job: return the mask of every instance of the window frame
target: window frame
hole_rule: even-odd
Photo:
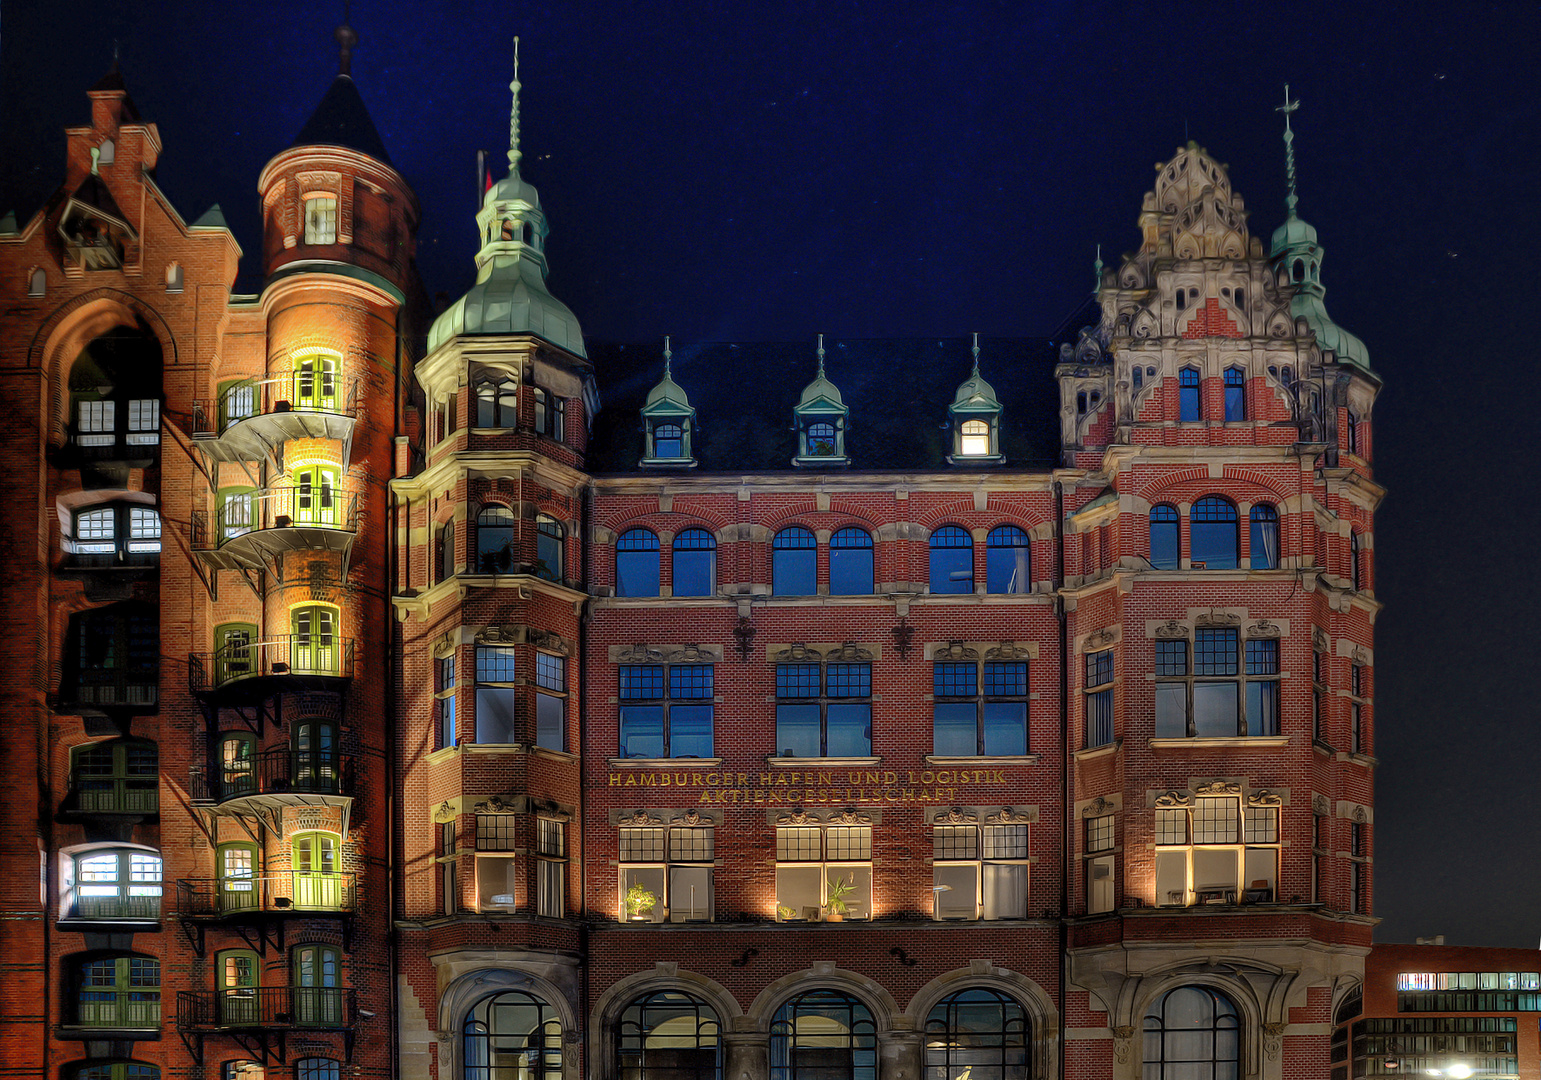
[[[1267,738],[1281,735],[1281,640],[1273,637],[1243,638],[1235,627],[1197,627],[1190,642],[1189,637],[1157,639],[1155,666],[1155,739],[1236,738]],[[1200,730],[1205,721],[1200,715],[1200,697],[1215,697],[1200,687],[1235,686],[1235,723],[1232,731]],[[1173,688],[1182,687],[1182,734],[1173,730]],[[1213,670],[1223,664],[1224,670]]]
[[[535,823],[536,839],[534,857],[536,876],[536,914],[541,917],[564,918],[566,910],[566,870],[568,862],[566,830],[566,822],[555,817],[537,816]]]
[[[305,195],[302,201],[303,241],[306,245],[325,246],[338,244],[339,200],[335,195],[317,193]]]
[[[933,659],[933,757],[1022,757],[1032,754],[1031,731],[1031,669],[1029,660],[967,660]],[[975,750],[971,753],[944,750],[939,743],[941,706],[972,704],[975,708]],[[992,750],[988,748],[988,738],[991,728],[990,704],[1021,704],[1021,748],[1017,750]],[[990,668],[1015,668],[1021,668],[1020,693],[991,692]],[[943,668],[972,668],[972,694],[944,693],[944,689],[964,689],[963,684],[948,685],[944,680]]]
[[[509,643],[477,643],[473,659],[475,664],[474,703],[475,743],[490,745],[515,745],[519,744],[518,672],[520,667],[517,654],[517,646]],[[505,734],[507,739],[495,739],[490,736]]]
[[[1090,749],[1113,745],[1116,735],[1116,726],[1114,716],[1114,690],[1117,682],[1116,659],[1112,647],[1084,652],[1083,664],[1084,749]]]
[[[132,738],[117,738],[75,746],[71,751],[70,786],[77,808],[83,813],[106,814],[152,814],[158,812],[159,770],[158,745],[151,740]],[[142,762],[134,769],[136,752],[141,755],[147,752],[151,757],[149,773],[144,771]],[[109,758],[105,763],[96,760],[104,751]]]
[[[1197,423],[1203,421],[1202,395],[1202,379],[1199,370],[1192,366],[1185,366],[1178,371],[1178,423]]]
[[[568,728],[568,712],[570,696],[567,681],[567,657],[558,653],[537,649],[534,655],[535,731],[534,746],[566,753]],[[556,726],[554,732],[551,726],[554,719]]]
[[[1011,815],[1011,819],[983,822],[952,819],[975,815],[942,813],[932,823],[933,921],[996,921],[1027,918],[1031,899],[1031,825]],[[957,884],[971,876],[972,910],[959,914],[943,914],[965,907],[950,897],[944,905],[943,894],[958,892]],[[1011,879],[1021,877],[1019,905],[1015,911],[1002,911],[1010,902]],[[1005,886],[995,891],[991,885]]]
[[[1115,910],[1117,903],[1116,875],[1117,827],[1116,815],[1112,812],[1083,818],[1083,846],[1086,914],[1103,914]]]
[[[927,589],[930,595],[972,595],[975,591],[974,545],[972,533],[967,529],[954,523],[947,523],[935,528],[928,539],[928,562]],[[962,577],[962,560],[954,557],[961,567],[949,570],[945,567],[949,558],[943,555],[939,561],[938,552],[950,552],[967,551],[967,577]],[[947,573],[942,588],[938,588],[938,571]]]
[[[1230,366],[1223,370],[1224,404],[1224,422],[1230,423],[1243,422],[1248,420],[1246,396],[1246,374],[1240,366]]]
[[[1160,799],[1154,812],[1156,865],[1154,902],[1156,907],[1176,907],[1276,903],[1281,882],[1283,825],[1281,804],[1275,799],[1231,793],[1195,795],[1183,802],[1165,806]],[[1213,874],[1224,868],[1220,860],[1233,857],[1234,883],[1200,878],[1200,874]],[[1175,869],[1182,869],[1182,889],[1172,888]],[[1167,878],[1168,896],[1161,895],[1162,877]],[[1260,870],[1267,871],[1262,879],[1250,876]]]
[[[496,575],[515,572],[517,562],[517,519],[512,509],[499,502],[484,502],[478,509],[475,521],[476,551],[475,573]],[[501,546],[489,546],[500,538]]]
[[[564,525],[550,514],[538,513],[535,520],[536,530],[537,557],[533,569],[534,576],[561,584],[565,579],[565,547],[567,531]]]
[[[835,530],[831,535],[828,545],[829,575],[829,596],[861,596],[875,594],[875,546],[872,535],[864,528],[854,525],[847,525]],[[859,558],[864,551],[865,559]],[[854,584],[856,588],[847,587]]]
[[[1149,561],[1152,568],[1158,570],[1177,570],[1181,568],[1182,555],[1181,536],[1181,516],[1176,506],[1162,502],[1151,507],[1148,518]],[[1171,554],[1169,559],[1163,550],[1158,558],[1157,529],[1161,530],[1161,548],[1165,549],[1170,543]]]
[[[1282,525],[1277,508],[1272,503],[1256,503],[1248,511],[1249,529],[1249,567],[1254,570],[1269,570],[1278,569],[1280,565],[1280,544],[1282,537]]]
[[[498,1080],[503,1074],[502,1067],[493,1063],[492,1046],[498,1045],[504,1054],[528,1055],[529,1061],[523,1066],[531,1080],[551,1080],[562,1075],[564,1054],[564,1032],[558,1009],[537,995],[526,990],[504,989],[481,998],[467,1010],[461,1023],[460,1040],[462,1080]],[[516,1003],[519,1007],[533,1010],[534,1024],[526,1031],[493,1031],[495,1019]],[[481,1045],[473,1048],[473,1040]]]
[[[847,820],[845,815],[837,815],[826,822],[809,817],[802,820],[777,821],[776,829],[775,868],[777,921],[868,921],[872,919],[873,825],[868,820]],[[790,905],[782,902],[798,894],[804,886],[797,882],[813,869],[819,871],[818,920],[811,918],[808,909],[816,905]],[[842,900],[844,911],[832,911],[829,893],[832,872],[837,880],[845,881],[845,871],[850,871],[850,881],[855,887],[851,895],[860,899]],[[808,850],[808,842],[816,832],[818,853],[815,857]],[[784,914],[788,908],[796,913],[790,918]]]
[[[557,396],[552,392],[540,386],[532,386],[534,431],[538,434],[558,442],[564,441],[565,425],[565,400]]]
[[[623,532],[617,537],[615,552],[615,596],[619,598],[653,598],[661,595],[660,542],[656,532],[642,527],[634,527]],[[641,588],[628,588],[629,582]],[[633,581],[640,574],[644,580]]]
[[[722,1080],[726,1056],[722,1021],[717,1012],[707,1001],[693,993],[674,989],[653,989],[633,997],[619,1014],[612,1029],[611,1048],[617,1075],[636,1080]],[[649,1065],[649,1046],[654,1032],[687,1015],[694,1015],[693,1037],[672,1032],[653,1049],[663,1051],[668,1064]],[[710,1067],[698,1061],[708,1052],[713,1060]],[[694,1047],[680,1045],[687,1038],[693,1038]],[[680,1057],[691,1055],[690,1063],[678,1061]],[[652,1014],[663,1014],[650,1023]]]
[[[617,664],[618,706],[618,758],[637,760],[706,760],[715,758],[715,706],[716,702],[715,663]],[[700,738],[700,734],[683,730],[676,732],[674,712],[679,708],[704,709],[709,745],[707,754],[674,754],[676,741],[683,738]],[[629,723],[643,724],[642,710],[658,709],[658,737],[662,753],[656,756],[627,753],[628,738],[652,738],[654,733],[628,732]],[[684,695],[678,691],[703,688],[690,684],[704,681],[698,676],[691,678],[685,674],[702,670],[707,672],[704,682],[708,684],[709,692],[704,695]],[[659,696],[641,696],[639,692],[657,685]],[[658,677],[643,677],[642,672],[657,668]],[[628,709],[639,710],[630,722],[627,715]]]
[[[715,921],[716,820],[688,811],[666,824],[661,819],[645,815],[619,823],[617,852],[618,921],[634,923],[702,923]],[[633,914],[627,904],[629,890],[639,885],[655,896],[655,905],[645,913]],[[689,898],[689,906],[683,906],[676,898],[682,893]],[[705,889],[705,899],[695,896],[694,888]]]
[[[819,658],[811,656],[804,659],[781,661],[774,664],[775,698],[775,740],[773,757],[785,759],[818,760],[868,759],[873,757],[872,661]],[[866,743],[865,754],[830,754],[830,706],[838,709],[850,706],[865,707],[864,733]],[[820,753],[816,755],[788,754],[787,738],[783,736],[783,708],[788,709],[787,722],[792,723],[792,709],[804,711],[811,707],[818,708],[819,744]],[[793,684],[783,680],[784,669],[816,667],[819,693],[810,695],[782,692]],[[836,679],[856,677],[858,689],[864,686],[867,692],[854,694],[830,693],[831,668],[852,669],[833,673]]]
[[[1236,504],[1225,496],[1208,494],[1195,501],[1189,512],[1189,568],[1196,570],[1234,570],[1240,567],[1239,513]]]
[[[519,381],[508,373],[487,371],[479,374],[473,385],[472,396],[476,406],[476,428],[484,431],[517,429],[519,408],[518,395]]]
[[[1201,1075],[1187,1068],[1191,1063],[1203,1067],[1203,1060],[1185,1056],[1170,1060],[1166,1058],[1167,1033],[1186,1036],[1185,1043],[1191,1043],[1195,1035],[1208,1032],[1210,1045],[1209,1068],[1201,1073],[1216,1080],[1240,1080],[1242,1073],[1242,1043],[1245,1037],[1245,1023],[1238,1007],[1226,994],[1207,986],[1186,985],[1167,991],[1148,1006],[1142,1022],[1142,1056],[1147,1080],[1164,1080]],[[1208,996],[1210,1004],[1210,1026],[1202,1029],[1186,1023],[1167,1028],[1165,1012],[1166,1004],[1175,994],[1195,993]],[[1220,1035],[1223,1031],[1230,1034],[1228,1041],[1233,1052],[1222,1055]],[[1221,1002],[1230,1012],[1221,1012]],[[1152,1042],[1157,1050],[1153,1059]],[[1167,1065],[1175,1066],[1169,1073]]]
[[[986,538],[986,593],[993,595],[1026,595],[1032,593],[1032,541],[1029,533],[1018,524],[1004,523],[991,528]],[[1001,564],[1008,553],[1022,553],[1010,555],[1012,565],[1005,588],[996,588],[1005,569]]]
[[[127,951],[112,950],[104,953],[90,953],[76,958],[72,967],[73,981],[72,1015],[66,1026],[88,1029],[131,1030],[159,1029],[162,1018],[163,990],[163,973],[159,959]],[[112,963],[112,983],[90,980],[103,978],[105,971],[93,975],[92,967]],[[100,1010],[87,1006],[100,1005]]]
[[[1009,1080],[1027,1080],[1035,1074],[1033,1020],[1027,1009],[1015,998],[993,988],[973,986],[954,991],[937,1002],[927,1015],[923,1030],[925,1077],[955,1077],[968,1074],[975,1065],[982,1066],[982,1075]],[[979,1020],[984,1002],[993,1002],[992,1012],[999,1010],[999,1025],[982,1027]]]
[[[772,538],[771,562],[772,596],[818,596],[818,541],[814,532],[801,525],[788,525],[779,530]],[[808,574],[809,591],[792,591],[791,586],[802,582],[792,582],[794,573],[801,579],[801,574]],[[809,566],[804,570],[803,562],[810,562]]]
[[[849,1077],[870,1078],[878,1075],[878,1048],[875,1022],[870,1011],[854,996],[829,989],[813,989],[791,996],[778,1007],[771,1020],[768,1040],[769,1080],[821,1080],[833,1074],[833,1067],[840,1067]],[[825,1035],[799,1034],[799,1020],[805,1016],[831,1019],[838,1033]],[[835,1017],[836,1011],[843,1012],[845,1023]],[[807,1041],[799,1046],[800,1038]]]
[[[716,595],[717,573],[717,546],[716,539],[709,530],[698,526],[680,530],[674,537],[670,544],[671,564],[671,597],[708,597]],[[681,582],[704,574],[706,585],[705,591],[697,591],[696,583],[691,583],[691,591],[682,591]],[[691,564],[699,561],[705,565],[691,570]]]
[[[101,844],[70,852],[70,887],[67,910],[61,910],[60,921],[160,923],[165,887],[163,855],[156,849],[125,844]],[[102,863],[109,858],[113,860],[109,878],[102,877],[105,867],[88,868],[88,862]]]
[[[158,563],[162,547],[163,526],[157,505],[122,501],[111,501],[82,505],[72,510],[70,536],[61,536],[61,550],[73,566],[141,565],[152,566]],[[82,536],[89,518],[101,517],[108,529],[105,535]],[[136,520],[147,514],[153,521],[153,535],[143,531]],[[93,530],[101,528],[92,523]]]

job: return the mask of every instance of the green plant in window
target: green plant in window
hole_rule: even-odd
[[[800,916],[796,908],[786,905],[777,905],[777,913],[782,921],[791,921],[798,920]]]
[[[624,901],[626,910],[629,918],[635,920],[642,919],[651,915],[659,898],[641,882],[634,882],[627,890]]]
[[[856,890],[854,874],[850,880],[838,878],[829,880],[827,892],[827,905],[830,915],[837,920],[843,918],[847,911],[846,897]]]

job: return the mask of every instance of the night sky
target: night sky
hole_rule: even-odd
[[[1191,136],[1225,162],[1264,242],[1283,217],[1282,84],[1303,102],[1295,120],[1301,215],[1320,230],[1329,312],[1364,341],[1387,387],[1376,408],[1377,479],[1391,490],[1376,525],[1377,661],[1376,909],[1380,941],[1443,933],[1451,943],[1536,947],[1541,928],[1541,831],[1538,827],[1537,601],[1535,444],[1541,384],[1533,316],[1541,141],[1541,4],[1454,5],[1432,22],[1412,4],[1210,5],[859,3],[702,4],[464,3],[433,5],[354,0],[354,77],[392,156],[423,204],[419,265],[430,291],[458,295],[471,281],[476,151],[506,152],[510,37],[520,34],[524,168],[550,218],[551,290],[576,312],[588,337],[622,341],[809,340],[819,331],[838,337],[1050,337],[1089,291],[1097,243],[1110,263],[1139,243],[1135,220],[1158,163]],[[157,180],[188,221],[218,201],[247,254],[240,289],[259,288],[257,175],[265,161],[292,142],[338,69],[333,33],[343,6],[308,0],[3,0],[0,4],[0,206],[27,220],[63,178],[63,127],[90,122],[85,90],[109,69],[116,38],[129,91],[165,143]]]

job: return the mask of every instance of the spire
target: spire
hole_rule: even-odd
[[[823,341],[824,336],[821,332],[818,336],[817,357],[818,363],[817,374],[817,378],[821,379],[825,378],[825,370],[824,366],[825,352]]]
[[[979,367],[979,358],[980,352],[978,340],[978,332],[973,332],[972,357],[973,361],[971,377],[976,379],[980,376]]]
[[[1296,175],[1293,148],[1293,134],[1290,124],[1290,115],[1298,109],[1300,104],[1298,100],[1291,101],[1288,84],[1285,84],[1285,102],[1275,110],[1284,114],[1286,125],[1283,137],[1286,153],[1287,196],[1285,200],[1289,218],[1295,218],[1298,199],[1296,187]]]
[[[670,336],[666,335],[663,355],[665,361],[664,380],[672,380],[671,364],[672,360],[671,341]]]
[[[519,39],[516,35],[513,40],[514,62],[514,76],[509,86],[512,96],[512,102],[510,120],[510,144],[508,155],[510,176],[517,175],[521,154],[519,143],[519,93],[521,86],[518,73],[519,59]]]
[[[334,36],[339,46],[339,75],[351,77],[351,54],[358,41],[358,36],[349,24],[349,12],[350,4],[345,0],[344,22],[336,29]]]

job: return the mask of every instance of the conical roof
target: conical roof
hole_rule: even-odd
[[[387,165],[391,162],[381,137],[365,106],[359,91],[350,76],[340,73],[334,80],[314,112],[295,139],[291,146],[338,146],[364,153]]]

